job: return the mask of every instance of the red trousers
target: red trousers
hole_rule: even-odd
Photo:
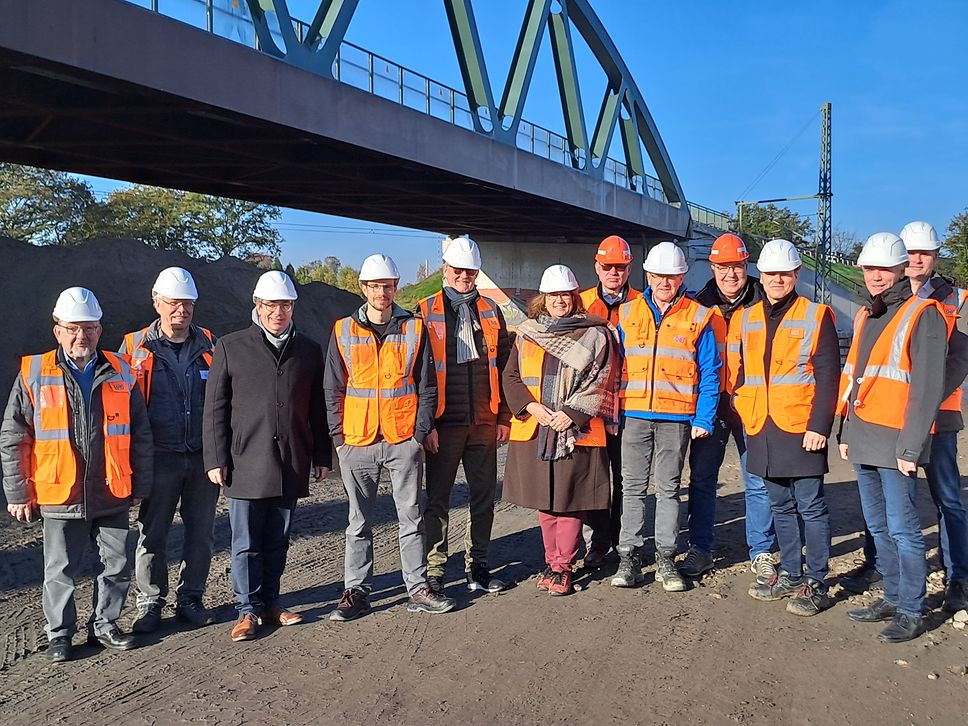
[[[582,512],[559,513],[549,512],[539,512],[538,516],[545,552],[545,561],[554,572],[571,572],[579,551],[582,535],[582,527],[586,513]]]

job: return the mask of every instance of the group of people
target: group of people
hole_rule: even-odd
[[[795,291],[802,260],[787,240],[770,240],[758,255],[759,280],[748,273],[749,255],[742,239],[728,233],[715,240],[710,255],[712,279],[697,295],[685,292],[686,258],[671,241],[654,245],[644,263],[648,285],[642,293],[629,286],[632,250],[619,236],[604,239],[594,258],[599,285],[582,291],[572,270],[562,264],[548,267],[513,338],[499,306],[477,290],[481,251],[467,236],[451,240],[443,254],[443,288],[408,312],[394,302],[401,276],[392,259],[379,253],[364,260],[360,273],[361,307],[335,323],[326,351],[292,323],[297,289],[283,271],[263,273],[253,292],[252,326],[219,338],[193,321],[198,292],[191,274],[178,267],[161,271],[150,293],[158,319],[126,336],[118,354],[99,349],[102,311],[93,291],[77,287],[62,291],[53,309],[54,350],[23,358],[3,418],[0,447],[8,512],[20,522],[43,518],[44,557],[43,605],[52,662],[70,660],[77,621],[73,587],[90,544],[101,559],[87,639],[109,649],[126,650],[159,627],[169,596],[167,537],[178,510],[185,534],[173,606],[177,618],[195,628],[214,622],[202,601],[212,556],[214,516],[220,491],[228,498],[233,589],[239,605],[231,640],[252,640],[262,624],[295,625],[303,618],[279,603],[295,503],[330,472],[335,447],[350,511],[345,535],[344,590],[330,620],[350,621],[368,612],[373,581],[373,525],[380,474],[388,474],[397,516],[401,570],[411,612],[447,613],[457,604],[445,594],[450,499],[462,463],[470,496],[464,551],[466,587],[487,593],[505,589],[487,564],[498,476],[497,445],[509,441],[502,498],[537,511],[547,565],[536,584],[553,596],[571,594],[576,563],[599,569],[614,550],[619,560],[611,585],[630,588],[644,582],[646,536],[651,529],[656,579],[667,592],[682,591],[714,566],[717,477],[731,436],[740,451],[753,598],[768,601],[790,598],[787,611],[809,616],[828,608],[830,528],[823,483],[835,421],[841,455],[855,466],[866,527],[865,562],[852,578],[863,590],[882,580],[883,596],[847,616],[862,622],[889,622],[879,637],[888,642],[906,641],[924,632],[926,560],[916,502],[918,466],[924,467],[940,520],[948,611],[968,607],[968,526],[957,464],[962,382],[968,370],[962,311],[968,294],[937,273],[939,242],[931,225],[915,221],[898,234],[872,234],[859,259],[870,298],[854,319],[854,336],[843,368],[833,311]],[[131,507],[137,507],[138,541],[134,561],[138,610],[130,635],[116,625],[128,593],[131,565],[125,548]],[[689,458],[688,548],[679,560],[680,482]],[[653,526],[646,521],[650,481],[655,501]]]

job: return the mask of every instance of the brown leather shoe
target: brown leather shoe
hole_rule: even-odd
[[[265,613],[263,618],[265,622],[282,626],[289,626],[298,624],[303,621],[303,615],[292,612],[284,608],[276,606],[268,609]]]
[[[259,623],[257,617],[252,613],[246,613],[241,615],[231,632],[231,640],[237,642],[251,640],[255,638],[257,629]]]

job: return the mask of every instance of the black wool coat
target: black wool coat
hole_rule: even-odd
[[[323,390],[323,355],[320,345],[294,330],[279,355],[258,326],[254,324],[247,329],[224,336],[216,344],[207,386],[203,425],[204,463],[206,470],[224,466],[228,468],[228,484],[222,489],[226,496],[237,499],[261,499],[279,497],[293,500],[309,495],[309,476],[312,465],[332,467],[332,447],[327,428]]]

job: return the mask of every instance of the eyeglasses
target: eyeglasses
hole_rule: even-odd
[[[598,263],[603,271],[608,272],[614,270],[621,272],[626,272],[629,268],[629,264],[612,264]]]
[[[721,265],[717,263],[712,263],[711,267],[713,271],[720,274],[724,274],[731,271],[738,272],[746,269],[746,263],[739,263],[727,265]]]
[[[373,292],[393,292],[397,287],[396,283],[382,284],[380,283],[364,282],[363,287]]]
[[[455,276],[465,275],[473,277],[477,275],[480,271],[476,269],[462,268],[450,266]]]
[[[166,298],[158,297],[158,301],[173,309],[192,310],[195,305],[195,301],[189,300],[171,300]]]
[[[99,323],[91,325],[78,326],[76,325],[66,325],[58,323],[55,325],[61,328],[69,335],[75,337],[82,335],[90,337],[94,335],[99,331],[101,327]]]
[[[559,299],[564,299],[571,298],[573,292],[567,291],[563,292],[553,292],[545,293],[546,297],[554,298]]]
[[[269,312],[275,312],[278,310],[285,312],[290,312],[293,308],[294,305],[292,301],[283,301],[277,302],[261,301],[257,304]]]

